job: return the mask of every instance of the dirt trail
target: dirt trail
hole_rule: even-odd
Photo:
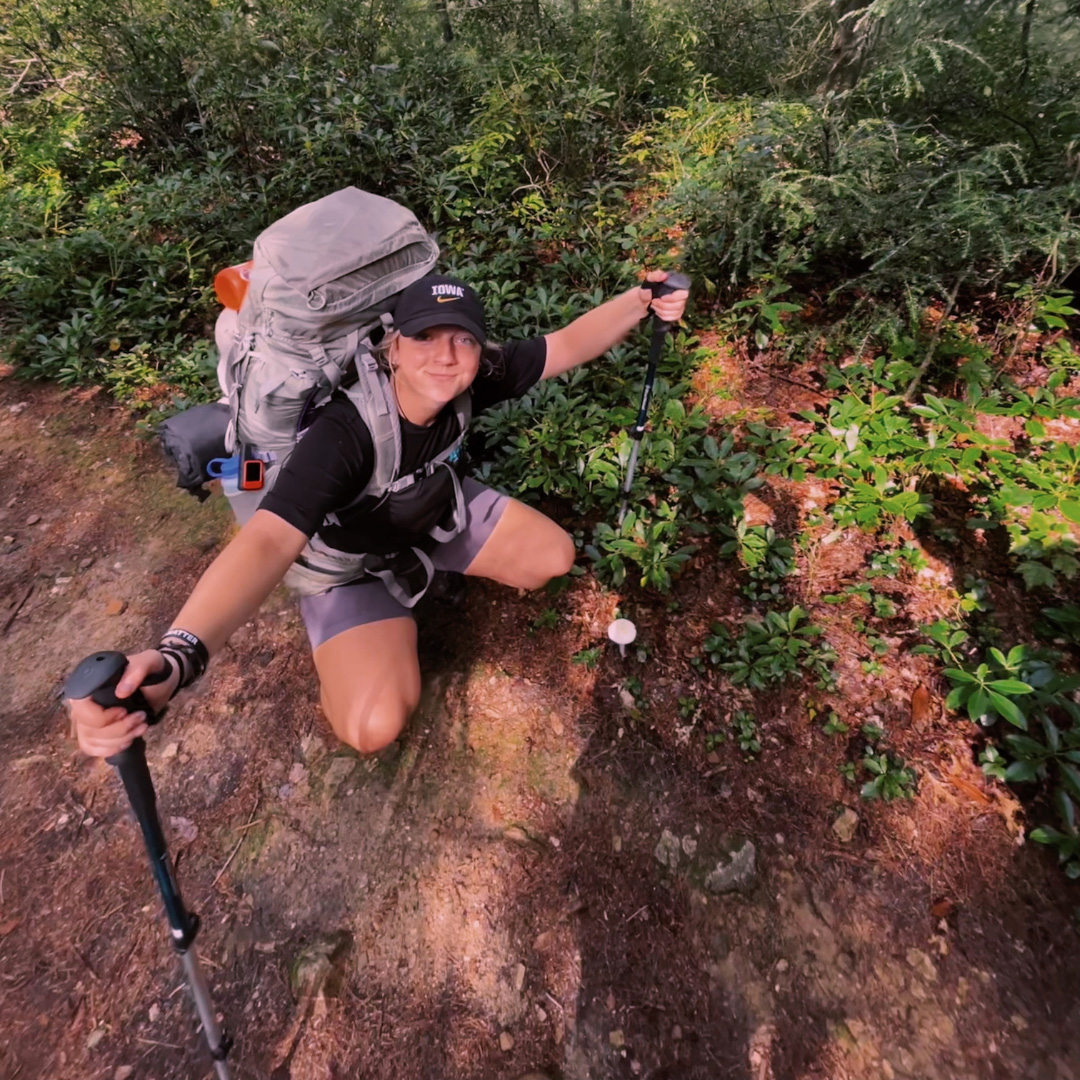
[[[842,844],[830,828],[843,801],[820,783],[808,740],[780,723],[763,759],[693,769],[618,692],[627,662],[607,654],[594,672],[569,661],[582,644],[597,644],[611,601],[584,580],[563,601],[559,629],[534,629],[546,600],[475,585],[461,609],[431,608],[422,626],[425,700],[396,753],[365,761],[339,747],[320,714],[312,666],[294,602],[278,593],[214,662],[204,685],[149,736],[149,756],[186,900],[202,915],[201,954],[235,1044],[236,1077],[551,1078],[679,1077],[760,1080],[915,1078],[1068,1080],[1080,1075],[1080,1014],[1074,989],[1080,949],[1045,853],[1019,846],[991,802],[957,809],[944,748],[914,804],[862,807],[856,838]],[[57,695],[71,664],[94,647],[140,648],[153,641],[230,531],[220,497],[203,506],[175,491],[152,450],[132,437],[130,420],[101,396],[0,382],[0,710],[0,1078],[168,1080],[210,1075],[135,832],[111,769],[77,755]],[[716,893],[715,867],[751,842],[756,864],[737,892]],[[927,855],[917,840],[945,810],[956,824]]]

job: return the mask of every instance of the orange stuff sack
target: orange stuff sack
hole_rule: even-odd
[[[225,307],[235,311],[239,311],[246,295],[254,262],[252,260],[220,270],[214,277],[214,287],[219,302]]]

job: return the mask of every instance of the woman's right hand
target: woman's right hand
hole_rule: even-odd
[[[88,698],[69,700],[70,714],[75,724],[77,738],[80,749],[90,756],[107,757],[125,750],[134,739],[144,734],[148,728],[145,712],[128,713],[122,706],[103,708]],[[128,663],[115,690],[116,696],[122,699],[128,697],[141,686],[147,675],[173,667],[157,650],[148,650],[128,657]],[[163,682],[141,687],[143,695],[155,712],[161,710],[172,696],[179,677],[175,671]]]

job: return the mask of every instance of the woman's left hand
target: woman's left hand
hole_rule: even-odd
[[[638,291],[643,310],[642,318],[651,310],[660,319],[669,323],[677,323],[682,317],[689,294],[688,290],[682,289],[658,298],[654,299],[650,290],[643,285]],[[662,282],[668,277],[667,271],[653,270],[646,275],[646,282]]]

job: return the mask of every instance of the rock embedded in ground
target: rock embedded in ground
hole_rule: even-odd
[[[678,867],[681,848],[680,840],[669,830],[664,829],[654,850],[654,856],[662,865],[674,870]]]
[[[747,839],[738,850],[733,852],[727,862],[721,861],[705,879],[705,886],[711,893],[722,894],[737,891],[748,891],[756,881],[756,851],[753,843]]]
[[[526,975],[526,968],[524,964],[519,962],[514,969],[514,977],[513,979],[515,990],[520,993],[523,989]]]
[[[503,1052],[508,1052],[512,1050],[515,1044],[515,1041],[512,1035],[508,1031],[504,1031],[500,1033],[499,1039],[500,1047]]]
[[[357,763],[354,757],[340,755],[332,759],[323,777],[323,784],[326,791],[331,795],[335,794],[340,786],[353,772]]]
[[[118,616],[124,613],[127,607],[127,601],[120,599],[112,599],[105,605],[105,614],[111,616]]]
[[[181,817],[169,817],[169,826],[179,842],[186,843],[192,843],[197,839],[199,832],[198,828],[191,820]]]
[[[620,1028],[609,1032],[609,1041],[612,1047],[619,1049],[623,1048],[625,1045],[625,1037],[624,1033]]]
[[[845,808],[832,823],[832,829],[841,842],[847,843],[853,840],[858,827],[859,817],[852,808]]]
[[[915,972],[928,982],[936,982],[938,975],[937,970],[929,956],[923,951],[916,949],[909,949],[906,954],[906,958],[909,965]]]

